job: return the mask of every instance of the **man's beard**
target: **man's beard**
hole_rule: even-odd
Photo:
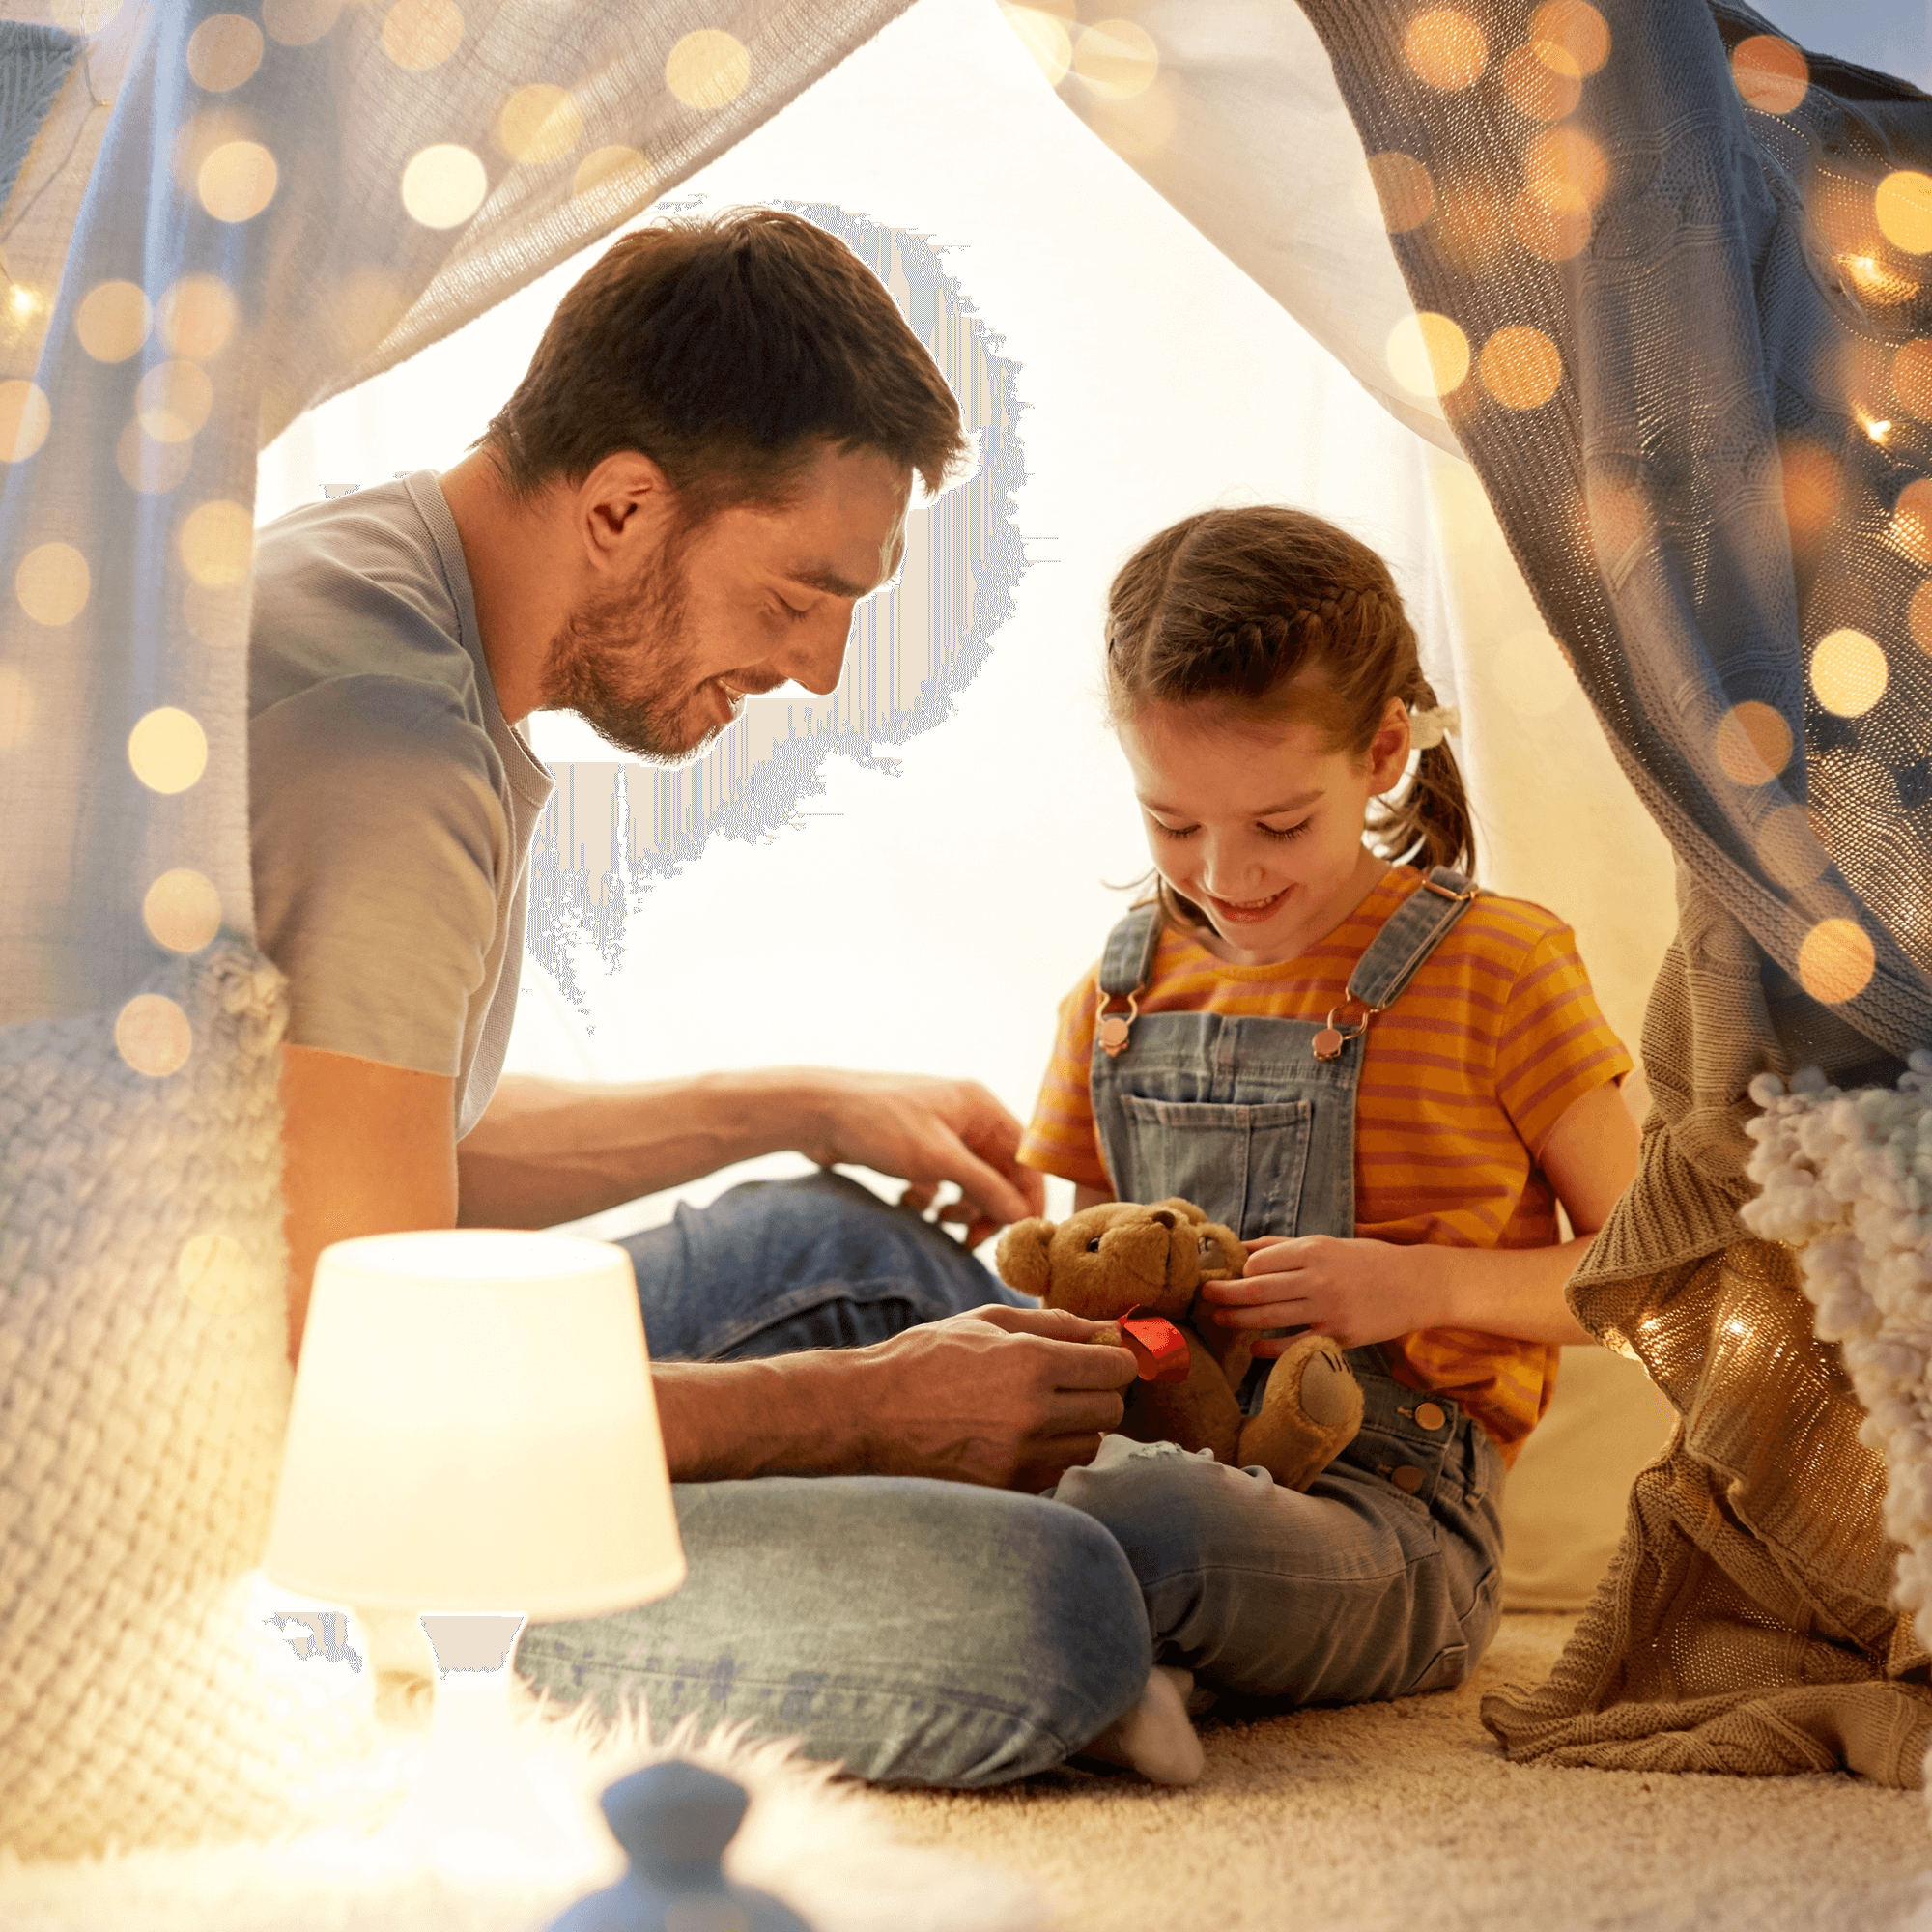
[[[629,586],[606,599],[577,605],[549,641],[543,682],[543,705],[576,711],[607,743],[649,762],[673,765],[689,762],[724,728],[714,721],[691,717],[700,697],[693,682],[698,652],[688,624],[688,584],[684,562],[692,530],[673,529],[658,554]]]

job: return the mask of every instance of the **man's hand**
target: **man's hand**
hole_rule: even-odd
[[[1066,1468],[1093,1461],[1103,1434],[1118,1427],[1123,1414],[1122,1390],[1134,1380],[1138,1367],[1130,1351],[1089,1341],[1102,1325],[1063,1311],[1018,1309],[997,1304],[908,1330],[885,1343],[848,1352],[848,1360],[867,1363],[868,1392],[862,1455],[865,1466],[877,1473],[917,1475],[1036,1492],[1055,1484]]]
[[[1016,1160],[1022,1125],[988,1090],[977,1082],[925,1076],[816,1071],[810,1074],[813,1127],[797,1142],[798,1151],[823,1165],[856,1163],[909,1181],[900,1204],[923,1212],[943,1182],[956,1183],[960,1198],[942,1208],[942,1220],[965,1225],[964,1245],[972,1249],[1006,1225],[1044,1211],[1043,1177]]]

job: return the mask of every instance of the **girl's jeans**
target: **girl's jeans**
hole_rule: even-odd
[[[1474,1575],[1450,1520],[1475,1512],[1493,1529],[1496,1452],[1460,1416],[1434,1433],[1416,1430],[1413,1391],[1369,1386],[1363,1439],[1304,1496],[1276,1490],[1266,1476],[1111,1436],[1094,1468],[1069,1472],[1051,1498],[901,1477],[767,1478],[675,1486],[690,1577],[669,1599],[606,1617],[528,1627],[516,1656],[519,1672],[558,1702],[644,1703],[656,1736],[683,1716],[746,1721],[754,1735],[803,1738],[805,1751],[884,1783],[970,1786],[1003,1782],[1058,1764],[1138,1701],[1152,1661],[1179,1662],[1226,1690],[1310,1703],[1390,1696],[1458,1682],[1494,1627],[1493,1577]],[[748,1185],[629,1240],[654,1360],[724,1360],[868,1343],[995,1299],[1029,1305],[945,1235],[834,1174]],[[1414,1492],[1391,1513],[1380,1464],[1416,1471]]]

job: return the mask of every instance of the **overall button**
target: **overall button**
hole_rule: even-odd
[[[1414,1412],[1414,1421],[1423,1429],[1433,1432],[1441,1428],[1447,1420],[1446,1412],[1441,1406],[1432,1402],[1424,1402],[1418,1405]]]
[[[1418,1492],[1424,1481],[1424,1474],[1422,1470],[1411,1465],[1396,1467],[1389,1478],[1395,1486],[1406,1493],[1413,1495]]]

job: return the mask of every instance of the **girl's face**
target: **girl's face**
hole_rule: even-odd
[[[1326,749],[1322,733],[1311,723],[1264,722],[1225,705],[1208,700],[1146,705],[1121,729],[1157,869],[1174,890],[1208,913],[1214,928],[1208,949],[1235,965],[1271,963],[1295,957],[1342,923],[1387,868],[1362,842],[1368,801],[1399,782],[1409,752],[1406,708],[1394,699],[1364,759]]]

